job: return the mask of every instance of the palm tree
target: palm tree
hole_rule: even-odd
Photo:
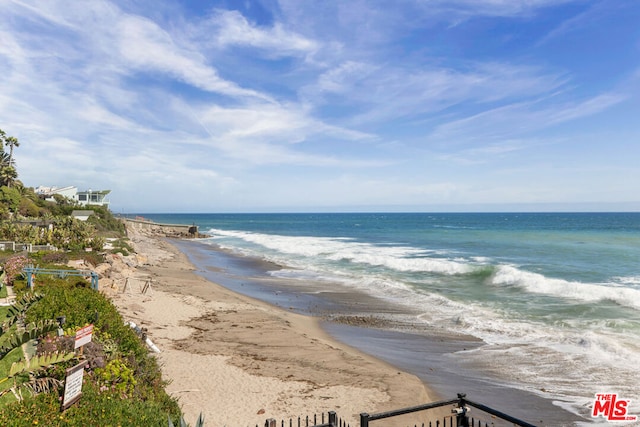
[[[5,141],[5,144],[10,147],[9,158],[11,163],[14,163],[13,156],[14,147],[19,147],[19,143],[16,137],[7,137]]]
[[[0,128],[0,185],[5,185],[9,188],[18,176],[13,157],[13,153],[14,147],[20,146],[17,138],[11,136],[7,136],[5,132]],[[5,145],[10,148],[10,152],[6,153],[4,150]]]
[[[16,170],[13,166],[4,167],[0,168],[0,185],[6,186],[10,188],[15,181],[18,175]]]
[[[3,164],[0,168],[0,184],[5,185],[10,188],[15,181],[18,175],[16,170],[14,166],[4,166],[4,162],[0,161]]]
[[[9,154],[5,152],[3,151],[5,150],[0,150],[0,169],[2,169],[8,167],[13,166],[12,161]]]
[[[5,185],[9,186],[8,184],[11,180],[13,175],[12,168],[13,170],[10,160],[9,154],[4,151],[3,147],[1,147],[0,154],[0,186]],[[1,134],[0,137],[1,140]]]
[[[15,147],[19,147],[20,145],[18,139],[12,136],[7,136],[5,132],[1,129],[0,130],[0,143],[1,141],[3,147],[8,146],[10,150],[9,153],[9,161],[12,166],[13,164],[13,152]]]

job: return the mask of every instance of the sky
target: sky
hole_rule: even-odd
[[[0,128],[20,141],[14,155],[20,180],[27,186],[76,186],[80,190],[108,190],[113,213],[225,212],[640,210],[640,2],[636,0],[221,0],[82,0],[0,0]]]

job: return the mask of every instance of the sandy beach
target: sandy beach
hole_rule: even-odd
[[[178,399],[188,423],[194,423],[200,412],[204,414],[207,426],[262,426],[269,417],[278,420],[308,416],[335,411],[340,418],[353,426],[358,424],[360,412],[374,413],[427,403],[439,399],[418,378],[333,339],[320,326],[317,318],[303,316],[230,291],[199,276],[187,258],[166,239],[128,226],[128,233],[137,254],[126,257],[111,256],[101,278],[101,289],[111,297],[125,319],[146,329],[148,336],[160,351],[157,355],[165,378],[169,383],[167,392]],[[401,426],[425,420],[423,416],[404,416],[393,419]]]

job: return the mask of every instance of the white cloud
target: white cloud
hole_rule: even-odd
[[[201,54],[189,51],[183,47],[176,46],[171,36],[152,21],[140,17],[126,16],[118,21],[119,50],[125,63],[141,71],[156,71],[165,72],[176,77],[185,82],[201,89],[236,97],[255,97],[270,100],[270,97],[253,90],[245,89],[230,81],[220,78],[214,68],[205,64],[206,60]]]
[[[349,140],[371,139],[371,135],[334,126],[328,125],[309,116],[307,112],[296,105],[281,106],[256,104],[238,108],[223,108],[219,106],[213,106],[199,112],[193,112],[198,116],[198,120],[207,131],[210,138],[203,139],[199,142],[216,148],[226,157],[252,164],[291,164],[320,166],[325,165],[344,165],[359,166],[372,163],[357,159],[340,159],[330,156],[310,154],[294,150],[291,145],[318,138]]]
[[[439,125],[431,135],[429,139],[444,141],[449,141],[454,144],[462,144],[472,141],[480,141],[489,142],[502,139],[508,139],[552,126],[557,124],[590,116],[599,113],[624,101],[626,97],[618,93],[607,93],[577,102],[570,102],[539,105],[535,102],[527,102],[511,104],[479,113],[465,118],[452,121]]]
[[[384,66],[352,62],[346,62],[320,75],[316,83],[303,88],[302,94],[310,104],[320,106],[325,103],[329,104],[346,105],[356,108],[360,111],[352,117],[352,123],[366,123],[388,121],[401,117],[414,118],[443,111],[453,106],[461,104],[473,109],[492,108],[492,103],[526,99],[550,94],[566,83],[566,77],[560,74],[538,69],[533,67],[503,63],[475,63],[459,69],[415,64],[404,67],[390,65]]]
[[[588,84],[579,70],[554,65],[554,59],[543,54],[544,45],[517,58],[509,52],[464,52],[451,56],[447,52],[462,45],[454,23],[469,23],[475,17],[502,17],[500,22],[532,23],[536,15],[565,2],[546,0],[404,0],[393,4],[379,0],[303,2],[298,1],[262,2],[260,15],[238,3],[238,11],[211,9],[208,3],[188,10],[176,2],[86,0],[80,8],[59,0],[0,1],[0,127],[22,141],[16,153],[20,176],[29,185],[69,185],[113,189],[111,199],[128,207],[210,207],[287,204],[292,194],[303,194],[290,204],[397,204],[424,199],[450,202],[483,199],[500,201],[500,193],[510,200],[518,197],[519,170],[530,179],[536,169],[526,154],[534,146],[544,151],[571,141],[573,121],[602,115],[633,96],[630,79]],[[551,126],[568,129],[566,135],[541,136]],[[474,35],[496,37],[503,34],[484,33],[476,27]],[[550,186],[545,184],[536,190],[541,198]],[[573,23],[589,29],[591,21],[585,20]],[[621,135],[612,129],[610,141]],[[194,17],[194,9],[205,10]]]
[[[491,16],[510,17],[530,14],[539,9],[556,6],[566,3],[574,3],[582,0],[415,0],[422,6],[441,13],[446,13],[451,15],[468,17],[473,16]]]
[[[628,99],[628,96],[618,93],[604,93],[574,104],[570,104],[562,106],[555,111],[546,114],[546,118],[550,124],[555,124],[590,116],[600,113]]]
[[[262,49],[268,57],[277,57],[312,53],[319,47],[317,42],[295,33],[284,28],[282,24],[276,22],[272,27],[262,28],[250,22],[237,11],[228,11],[220,10],[210,20],[210,25],[217,29],[216,41],[221,47],[248,46]]]
[[[375,72],[379,67],[374,65],[361,62],[351,61],[347,61],[340,64],[335,68],[330,69],[319,76],[317,83],[314,88],[307,89],[312,92],[320,94],[324,92],[330,93],[345,94],[350,92],[362,81],[368,78],[368,76]]]
[[[587,4],[585,10],[565,20],[542,37],[537,44],[538,47],[546,43],[556,39],[565,37],[570,34],[578,32],[600,24],[602,19],[610,15],[611,11],[620,8],[625,8],[624,2],[614,2],[601,1],[590,4]]]
[[[529,150],[543,146],[549,142],[542,142],[535,140],[507,139],[495,141],[489,141],[482,145],[465,148],[438,155],[438,158],[446,162],[454,162],[465,166],[473,165],[495,163],[498,159],[505,158],[514,158],[513,155],[523,150]]]
[[[94,1],[85,3],[82,8],[68,8],[64,2],[47,1],[39,2],[37,7],[28,6],[29,10],[36,9],[38,19],[32,19],[31,25],[40,30],[53,33],[46,41],[27,32],[18,30],[22,44],[40,50],[28,52],[30,56],[40,56],[47,59],[47,64],[56,64],[56,72],[68,71],[70,67],[81,67],[76,70],[102,74],[114,72],[129,75],[133,73],[157,73],[164,74],[200,89],[235,97],[255,97],[270,101],[270,97],[251,89],[244,88],[233,82],[220,77],[216,70],[202,54],[188,45],[179,45],[181,39],[171,34],[149,18],[127,14],[111,3]],[[9,12],[19,13],[19,8],[9,8]],[[18,44],[12,50],[25,49]],[[84,74],[83,79],[93,77]],[[56,32],[54,26],[60,26]],[[100,68],[95,67],[100,62]]]

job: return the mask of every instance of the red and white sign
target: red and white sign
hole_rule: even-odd
[[[76,332],[74,350],[78,348],[83,346],[88,343],[91,342],[92,338],[93,328],[93,323],[81,329]]]
[[[617,393],[596,393],[592,413],[592,417],[594,418],[602,416],[608,421],[635,421],[639,418],[634,415],[628,415],[628,409],[630,400],[626,399],[618,398]]]

